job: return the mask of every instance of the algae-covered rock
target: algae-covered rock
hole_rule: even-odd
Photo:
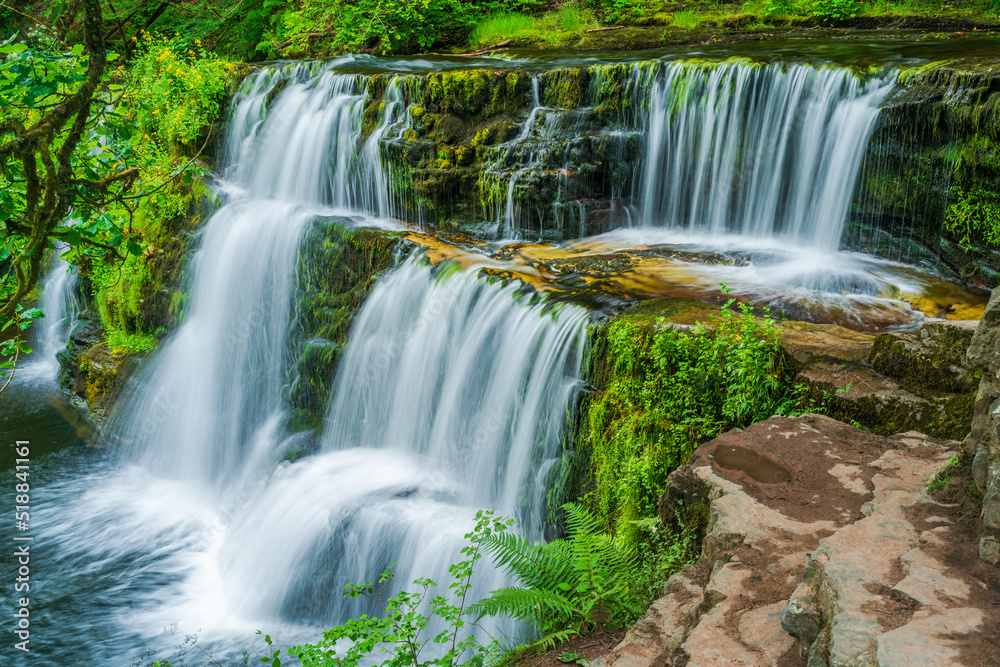
[[[56,354],[61,366],[60,380],[63,390],[77,407],[86,408],[90,419],[98,428],[103,425],[108,416],[110,408],[125,386],[141,355],[135,355],[123,350],[113,350],[103,342],[104,332],[98,317],[93,311],[87,311],[80,318],[70,335],[66,348]],[[96,435],[96,430],[88,429],[90,435]]]
[[[875,433],[886,435],[915,428],[935,437],[962,438],[968,433],[975,397],[977,379],[975,370],[964,358],[964,351],[972,337],[975,322],[930,322],[918,331],[901,333],[865,334],[834,325],[784,321],[781,326],[783,345],[807,401],[837,419],[858,424]]]
[[[918,332],[898,333],[883,333],[876,337],[869,355],[869,363],[874,370],[888,377],[896,379],[901,387],[916,393],[931,391],[960,394],[970,394],[976,391],[978,383],[977,372],[965,357],[977,325],[976,320],[925,324]]]
[[[333,385],[336,369],[352,323],[379,275],[393,266],[402,239],[400,234],[372,228],[357,228],[337,219],[320,219],[315,222],[304,238],[297,273],[301,292],[296,323],[294,377],[290,400],[299,427],[318,428],[321,424]]]

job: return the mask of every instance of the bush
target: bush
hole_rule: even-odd
[[[857,16],[861,12],[861,7],[856,0],[816,0],[812,7],[812,13],[818,17],[833,20],[841,20]]]
[[[204,128],[218,117],[220,99],[227,82],[227,64],[203,50],[199,40],[191,43],[177,36],[171,38],[146,34],[141,40],[139,54],[132,63],[127,101],[130,113],[146,137],[161,143],[188,143],[197,138]]]

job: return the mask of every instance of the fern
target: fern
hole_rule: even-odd
[[[515,578],[520,586],[498,589],[487,598],[471,606],[469,611],[480,619],[485,616],[506,616],[532,625],[539,637],[533,646],[545,650],[578,634],[601,628],[617,629],[632,621],[642,609],[633,578],[638,558],[636,552],[623,549],[620,542],[602,534],[599,522],[586,509],[567,503],[564,507],[568,537],[548,544],[534,543],[508,533],[494,534],[483,539],[481,545],[499,567]]]

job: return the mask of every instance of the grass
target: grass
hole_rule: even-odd
[[[701,18],[697,12],[693,10],[682,10],[674,13],[671,23],[671,25],[687,29],[695,29],[701,22]]]
[[[523,40],[545,44],[551,44],[563,41],[569,36],[599,26],[592,12],[572,6],[565,6],[557,10],[534,16],[514,12],[494,15],[480,22],[472,31],[469,41],[471,48],[482,48],[508,40]]]

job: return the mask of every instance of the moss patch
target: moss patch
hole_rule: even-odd
[[[379,275],[394,265],[397,249],[402,241],[399,234],[374,229],[349,227],[333,219],[317,220],[304,239],[297,272],[301,294],[296,325],[296,347],[295,378],[290,399],[299,428],[319,428],[322,422],[342,350],[355,317]]]

